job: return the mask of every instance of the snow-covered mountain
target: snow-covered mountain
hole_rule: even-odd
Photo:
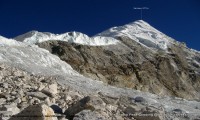
[[[166,50],[171,44],[175,44],[176,41],[159,31],[144,21],[143,20],[139,20],[134,22],[127,24],[123,26],[114,27],[107,30],[92,37],[90,37],[85,34],[78,32],[69,32],[61,34],[55,34],[47,32],[45,32],[31,31],[22,35],[18,36],[14,38],[18,41],[22,41],[29,44],[34,44],[39,43],[50,40],[57,40],[66,41],[71,43],[75,43],[79,44],[96,46],[107,45],[117,44],[119,41],[115,39],[119,36],[126,36],[136,41],[142,45],[146,46],[149,48]]]
[[[98,34],[94,37],[90,37],[82,33],[76,32],[69,32],[62,34],[56,34],[44,32],[32,31],[16,37],[14,39],[10,39],[0,36],[0,110],[3,103],[19,106],[35,104],[34,100],[48,104],[50,106],[55,104],[73,115],[80,113],[89,115],[95,119],[97,113],[104,117],[109,116],[107,119],[115,119],[122,118],[126,119],[129,114],[135,114],[150,113],[148,114],[159,113],[158,117],[154,117],[144,116],[140,119],[165,120],[178,119],[182,120],[199,119],[200,107],[200,103],[194,100],[195,99],[199,100],[200,76],[200,56],[199,52],[190,49],[157,30],[144,21],[140,20],[123,26],[115,27]],[[43,95],[47,93],[41,90],[48,88],[52,92],[49,86],[47,77],[55,78],[56,82],[63,87],[58,88],[59,93],[54,96]],[[85,97],[89,95],[93,99],[80,100],[78,95],[67,95],[71,92],[79,93]],[[26,76],[33,76],[33,78],[29,77],[30,82],[37,81],[36,86],[31,86],[26,81]],[[69,104],[69,100],[79,104],[73,109],[73,103],[71,108],[65,104]],[[17,85],[23,83],[21,86],[26,92],[18,93]],[[86,107],[81,108],[77,107],[89,101]],[[30,97],[27,92],[36,93]],[[193,99],[193,101],[189,101],[183,98],[188,98]],[[43,99],[41,96],[48,96],[48,98]],[[60,114],[70,115],[70,114],[61,112]],[[177,96],[182,98],[172,97],[169,95]],[[40,81],[37,76],[44,79]],[[52,88],[57,90],[54,84]],[[139,116],[131,116],[132,119]],[[21,76],[21,71],[25,72]],[[12,82],[7,83],[8,79]],[[107,79],[108,84],[104,83]],[[102,81],[92,79],[96,78]],[[88,110],[90,114],[87,114]],[[172,114],[176,114],[174,117]],[[70,98],[72,96],[75,98]]]
[[[146,22],[142,20],[138,20],[138,21],[133,22],[125,25],[111,28],[103,32],[96,35],[97,36],[107,36],[116,38],[120,36],[126,36],[136,41],[141,44],[151,48],[162,49],[164,50],[168,48],[172,42],[175,42],[171,38],[167,36],[153,27]]]
[[[30,44],[34,44],[50,40],[58,40],[65,41],[67,42],[80,44],[87,45],[95,46],[106,45],[117,44],[115,43],[119,42],[119,41],[113,38],[109,37],[103,37],[99,36],[95,37],[90,37],[85,34],[78,32],[69,32],[61,34],[56,34],[45,32],[32,31],[27,33],[26,33],[22,35],[18,36],[13,39],[16,39],[18,41],[23,41],[25,43]]]

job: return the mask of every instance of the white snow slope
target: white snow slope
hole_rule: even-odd
[[[153,27],[144,21],[143,20],[139,20],[125,25],[124,26],[114,27],[107,30],[103,32],[96,35],[97,36],[107,36],[116,38],[117,37],[121,36],[125,36],[130,38],[136,41],[141,44],[151,48],[166,50],[171,43],[173,42],[172,38],[169,37],[157,30]]]
[[[15,40],[6,38],[2,36],[0,36],[0,46],[6,46],[10,45],[17,46],[24,44],[20,42],[18,42]]]
[[[78,32],[69,32],[62,34],[56,34],[45,32],[32,31],[27,33],[26,33],[22,35],[18,36],[15,38],[14,39],[18,40],[16,41],[21,41],[28,44],[34,44],[50,40],[57,40],[66,41],[71,43],[75,43],[85,45],[97,46],[102,45],[109,45],[118,43],[119,41],[113,38],[109,37],[103,37],[99,36],[95,37],[90,37],[82,33]]]

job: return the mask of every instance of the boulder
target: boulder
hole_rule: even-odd
[[[61,108],[57,105],[54,104],[54,105],[49,106],[53,109],[54,113],[62,114],[63,113],[62,108]]]
[[[57,116],[56,118],[54,111],[51,108],[44,104],[36,104],[38,105],[33,105],[29,106],[22,111],[18,114],[14,116],[13,116],[8,120],[57,120]]]
[[[74,115],[78,113],[83,110],[88,109],[93,111],[94,109],[95,108],[88,103],[91,101],[91,97],[88,96],[84,98],[79,101],[75,104],[68,108],[64,113],[66,116],[66,117],[70,119],[74,117]]]

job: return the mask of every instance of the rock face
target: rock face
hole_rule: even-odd
[[[172,45],[168,48],[170,52],[166,52],[162,50],[152,51],[139,44],[131,39],[127,37],[117,37],[122,43],[116,45],[102,46],[87,46],[69,43],[61,41],[50,41],[39,43],[39,47],[44,48],[48,50],[53,54],[57,55],[64,61],[68,63],[77,71],[85,76],[93,79],[100,80],[110,85],[121,87],[126,87],[148,92],[154,93],[160,95],[167,95],[180,97],[190,99],[200,99],[199,89],[200,85],[200,75],[195,67],[191,67],[191,63],[187,59],[188,53],[183,46],[179,45]],[[198,57],[200,58],[200,54]]]

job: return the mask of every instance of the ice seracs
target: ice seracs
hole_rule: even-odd
[[[0,36],[0,46],[18,46],[24,44],[15,40],[6,38],[2,36]]]
[[[166,50],[172,41],[170,41],[170,38],[164,34],[157,30],[153,27],[144,21],[143,20],[139,20],[125,25],[124,26],[114,27],[107,30],[97,35],[98,36],[107,36],[116,38],[117,37],[121,36],[125,36],[130,38],[148,47],[153,48]]]
[[[50,40],[58,40],[65,41],[67,42],[80,44],[85,45],[97,46],[104,45],[109,45],[118,43],[119,41],[113,38],[109,37],[99,37],[101,36],[94,37],[90,37],[85,34],[78,32],[69,32],[62,34],[56,34],[45,32],[32,31],[27,33],[26,33],[17,37],[13,39],[16,39],[18,41],[23,41],[25,43],[30,44],[34,44]]]

